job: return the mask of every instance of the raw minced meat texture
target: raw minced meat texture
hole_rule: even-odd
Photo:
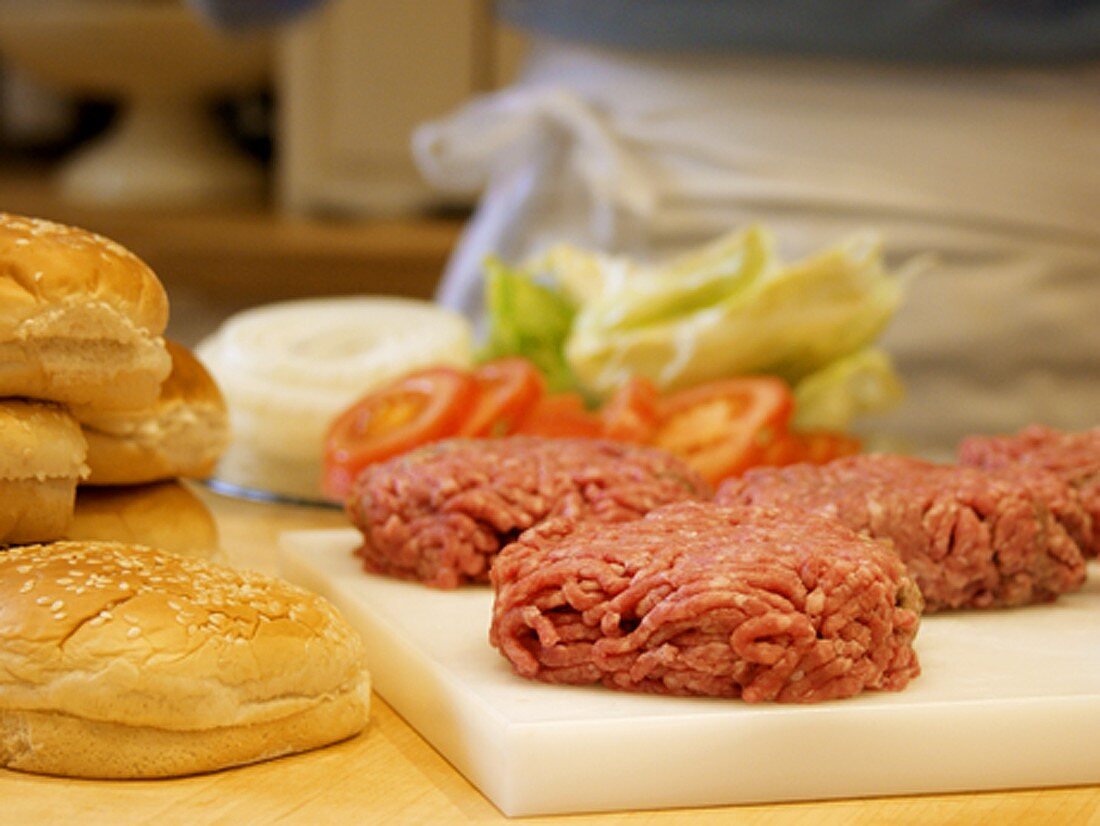
[[[963,464],[1011,473],[1022,467],[1027,473],[1044,468],[1068,485],[1068,495],[1055,487],[1049,488],[1049,506],[1089,557],[1100,556],[1100,428],[1075,432],[1063,431],[1041,425],[1032,425],[1012,435],[967,437],[959,447],[959,459]]]
[[[882,454],[848,457],[820,466],[804,464],[752,470],[721,485],[716,500],[724,504],[756,504],[791,511],[802,509],[830,516],[867,535],[891,540],[924,594],[927,611],[1021,605],[1052,600],[1060,594],[1079,588],[1085,577],[1085,562],[1078,546],[1036,492],[1055,481],[1045,471],[990,474],[976,468],[935,464],[912,458]]]
[[[358,553],[370,571],[418,580],[437,587],[451,588],[467,582],[487,582],[489,567],[497,552],[527,529],[551,517],[612,523],[641,517],[658,506],[687,499],[710,496],[711,491],[698,475],[675,457],[654,449],[603,440],[514,437],[495,439],[455,439],[441,442],[369,468],[358,478],[347,505],[352,520],[365,535]]]
[[[589,685],[660,694],[739,697],[747,701],[811,702],[849,697],[867,689],[900,690],[920,671],[912,646],[919,624],[922,597],[888,543],[860,536],[834,520],[757,508],[724,508],[708,502],[686,502],[657,509],[642,519],[609,527],[550,521],[527,533],[500,553],[492,573],[495,596],[490,638],[520,676],[551,683]]]

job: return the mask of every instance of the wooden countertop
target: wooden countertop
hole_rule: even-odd
[[[368,730],[357,738],[319,751],[207,775],[163,781],[82,781],[34,776],[0,770],[1,822],[14,823],[189,823],[449,823],[556,822],[614,824],[860,824],[897,823],[1100,824],[1100,785],[1089,787],[746,806],[685,810],[589,815],[561,818],[507,819],[376,695]],[[229,499],[201,491],[218,518],[223,544],[234,563],[274,571],[277,534],[287,529],[340,527],[347,524],[339,511],[278,506]]]

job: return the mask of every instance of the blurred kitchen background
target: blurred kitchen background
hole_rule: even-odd
[[[0,209],[46,217],[94,229],[130,247],[154,267],[172,296],[171,336],[192,345],[231,312],[257,303],[296,296],[357,293],[431,296],[471,204],[444,197],[423,183],[413,164],[408,140],[415,125],[448,112],[477,92],[499,87],[511,77],[525,50],[522,36],[494,21],[490,0],[337,0],[285,26],[235,35],[214,28],[182,0],[0,0]]]

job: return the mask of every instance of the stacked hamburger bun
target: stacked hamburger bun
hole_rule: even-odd
[[[139,258],[112,241],[89,232],[43,220],[0,214],[0,488],[13,494],[0,497],[0,544],[50,541],[68,535],[74,511],[86,499],[94,499],[96,508],[110,507],[111,493],[75,497],[77,479],[88,485],[136,485],[208,474],[229,441],[226,408],[214,380],[185,348],[164,341],[169,299],[156,276]],[[210,517],[202,503],[182,490],[174,497],[184,504],[172,520],[183,541],[177,545],[207,554],[217,544],[209,541]],[[142,517],[133,516],[122,534],[111,532],[116,523],[103,519],[78,520],[78,534],[87,538],[144,541]],[[133,504],[145,491],[131,488],[120,495],[119,507],[136,514],[144,510]],[[162,536],[159,519],[149,523],[150,539]],[[163,486],[148,492],[151,497],[165,497]],[[103,535],[89,537],[86,532],[96,525]],[[193,527],[195,542],[186,541],[187,526]]]
[[[7,543],[31,542],[62,536],[72,516],[74,495],[79,477],[85,472],[86,445],[79,424],[59,405],[18,399],[0,399],[0,541]]]
[[[162,338],[168,319],[168,300],[154,273],[134,255],[112,241],[92,233],[46,221],[0,213],[0,397],[21,396],[64,403],[77,411],[143,408],[154,403],[171,363]]]
[[[367,724],[369,689],[358,637],[325,601],[273,578],[243,574],[203,559],[217,552],[217,528],[206,506],[177,479],[208,475],[229,441],[226,408],[214,380],[185,348],[163,341],[169,308],[164,289],[147,265],[113,242],[82,230],[0,213],[0,767],[83,777],[158,777],[214,770],[320,746],[355,734]]]

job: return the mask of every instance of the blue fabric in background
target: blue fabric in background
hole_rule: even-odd
[[[207,19],[219,27],[232,30],[240,30],[280,24],[294,19],[309,9],[323,4],[323,0],[187,0],[188,4],[197,10]]]
[[[797,54],[928,62],[1066,63],[1100,59],[1100,0],[497,0],[497,12],[502,19],[525,30],[575,41],[634,49]],[[286,22],[321,4],[324,0],[188,0],[196,8],[221,27],[239,29]]]
[[[572,40],[638,49],[800,54],[916,61],[987,62],[1066,62],[1100,58],[1100,0],[497,0],[498,14],[519,27]]]

